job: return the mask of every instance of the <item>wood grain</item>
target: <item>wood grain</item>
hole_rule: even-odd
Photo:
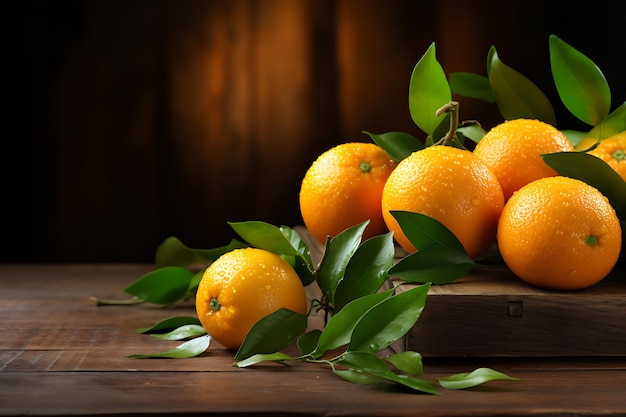
[[[152,269],[150,265],[0,265],[0,416],[29,415],[69,416],[82,415],[139,415],[320,416],[525,416],[626,416],[626,360],[622,357],[565,357],[521,358],[517,357],[425,358],[425,376],[431,380],[486,365],[522,379],[518,381],[497,381],[472,389],[460,391],[441,390],[441,395],[435,396],[412,393],[390,386],[366,386],[350,384],[335,376],[324,365],[296,364],[286,367],[271,363],[240,369],[232,366],[233,353],[213,343],[201,357],[180,360],[170,359],[141,360],[126,358],[129,354],[157,352],[178,344],[135,333],[134,329],[151,325],[167,317],[194,314],[192,302],[168,309],[146,305],[97,307],[88,297],[125,298],[122,289],[144,273]]]
[[[622,271],[615,271],[596,286],[577,291],[557,291],[543,290],[527,285],[503,268],[494,271],[473,273],[456,283],[432,287],[422,316],[416,325],[407,335],[404,348],[418,351],[427,356],[596,356],[611,355],[626,356],[626,281],[617,275]]]

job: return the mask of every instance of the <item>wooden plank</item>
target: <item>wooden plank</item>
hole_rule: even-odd
[[[271,363],[265,363],[246,369],[232,367],[233,352],[214,344],[201,357],[184,360],[167,359],[149,360],[128,359],[126,355],[163,350],[177,344],[134,333],[135,328],[150,325],[168,316],[193,314],[193,305],[189,303],[170,309],[146,305],[98,307],[88,300],[90,296],[124,297],[120,290],[153,267],[149,265],[104,266],[24,265],[0,265],[0,415],[40,415],[61,416],[84,415],[178,415],[182,414],[280,416],[408,416],[416,414],[433,416],[559,416],[568,415],[613,416],[626,414],[623,394],[626,390],[626,359],[619,357],[584,358],[514,358],[510,357],[472,358],[424,358],[425,376],[430,380],[486,365],[522,379],[516,382],[499,381],[465,391],[441,390],[441,396],[421,395],[390,386],[365,386],[346,383],[321,364],[296,364],[286,367]]]
[[[108,372],[104,373],[84,372],[54,372],[0,373],[0,415],[70,415],[109,414],[174,415],[189,414],[223,415],[324,416],[413,416],[417,414],[427,416],[616,416],[626,414],[626,404],[623,399],[623,393],[626,388],[626,373],[606,370],[589,372],[557,371],[546,372],[522,371],[515,372],[521,381],[499,381],[479,388],[461,391],[442,390],[439,396],[415,394],[391,387],[375,387],[349,384],[327,371],[311,372],[285,368],[275,372],[250,368],[242,372]],[[431,374],[432,379],[447,374]]]
[[[415,350],[426,356],[578,356],[626,355],[626,282],[614,273],[596,286],[578,291],[547,291],[528,286],[512,275],[508,270],[474,272],[457,283],[432,287],[422,317],[401,343],[394,346],[398,350]]]

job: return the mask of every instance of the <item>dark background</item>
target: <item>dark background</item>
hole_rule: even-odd
[[[398,130],[420,135],[408,113],[408,81],[414,65],[434,40],[438,58],[446,72],[469,71],[484,75],[487,50],[494,44],[502,61],[529,77],[548,95],[556,109],[559,128],[584,128],[565,111],[556,94],[549,71],[548,36],[554,33],[589,57],[603,70],[613,93],[613,109],[625,99],[624,65],[626,14],[625,2],[506,1],[312,0],[127,0],[57,1],[30,0],[22,3],[26,86],[12,105],[19,115],[25,107],[25,123],[14,133],[5,133],[3,205],[5,225],[1,262],[151,262],[157,244],[172,234],[191,247],[209,248],[225,244],[234,236],[226,221],[258,220],[287,225],[301,224],[297,195],[303,174],[318,154],[338,143],[369,140],[361,131],[383,132]],[[488,128],[501,120],[494,106],[457,97],[461,102],[461,119],[478,119]]]

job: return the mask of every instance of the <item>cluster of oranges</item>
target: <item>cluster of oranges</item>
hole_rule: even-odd
[[[437,144],[415,152],[400,162],[393,161],[378,145],[362,143],[344,143],[325,152],[311,165],[303,180],[300,193],[300,204],[303,221],[312,235],[322,243],[348,227],[370,219],[364,238],[392,231],[397,242],[410,253],[416,251],[390,212],[399,210],[422,213],[436,219],[453,232],[461,242],[470,257],[477,257],[495,242],[507,266],[522,280],[539,287],[560,290],[570,290],[586,288],[602,280],[613,268],[619,257],[622,235],[620,223],[614,210],[606,198],[595,188],[579,180],[560,176],[545,163],[540,155],[575,150],[570,141],[555,127],[537,120],[517,119],[504,122],[488,131],[472,151]],[[590,152],[604,160],[626,179],[624,152],[626,148],[626,131],[601,142],[599,146]]]
[[[545,288],[570,290],[588,287],[603,279],[615,265],[619,256],[622,236],[619,220],[607,199],[596,189],[581,181],[559,176],[541,159],[541,154],[574,150],[569,141],[553,126],[534,120],[517,119],[505,122],[489,131],[472,151],[437,144],[415,152],[398,163],[374,143],[345,143],[326,151],[311,165],[302,182],[300,193],[301,214],[310,233],[322,243],[351,226],[369,220],[363,239],[393,231],[397,242],[408,252],[416,251],[390,212],[399,210],[423,213],[437,219],[455,234],[471,257],[478,256],[496,241],[502,257],[513,272],[526,282]],[[294,269],[281,256],[256,248],[245,248],[227,252],[210,265],[204,273],[196,294],[196,311],[203,326],[214,339],[228,349],[237,349],[257,321],[282,307],[306,315],[308,307],[303,284]],[[626,179],[625,167],[626,131],[604,141],[590,152],[604,160]]]

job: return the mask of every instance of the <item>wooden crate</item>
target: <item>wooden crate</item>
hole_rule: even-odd
[[[583,290],[573,291],[554,291],[538,289],[523,282],[505,268],[475,271],[451,284],[432,286],[427,297],[426,306],[420,318],[412,330],[401,340],[391,347],[398,352],[408,350],[417,351],[425,357],[454,357],[525,356],[530,357],[553,356],[626,356],[626,269],[622,266],[621,270],[615,270],[599,284]],[[311,249],[312,258],[317,262],[321,256],[322,246],[302,227],[295,228]],[[411,288],[405,284],[399,287],[398,292]],[[403,251],[398,248],[397,255],[401,256]]]
[[[623,270],[615,271],[598,284],[587,289],[575,291],[552,291],[538,289],[524,283],[505,268],[476,272],[453,283],[431,287],[424,311],[413,329],[400,341],[393,346],[395,351],[413,350],[421,353],[424,357],[547,356],[626,356],[626,281]],[[399,286],[399,292],[411,287]]]

